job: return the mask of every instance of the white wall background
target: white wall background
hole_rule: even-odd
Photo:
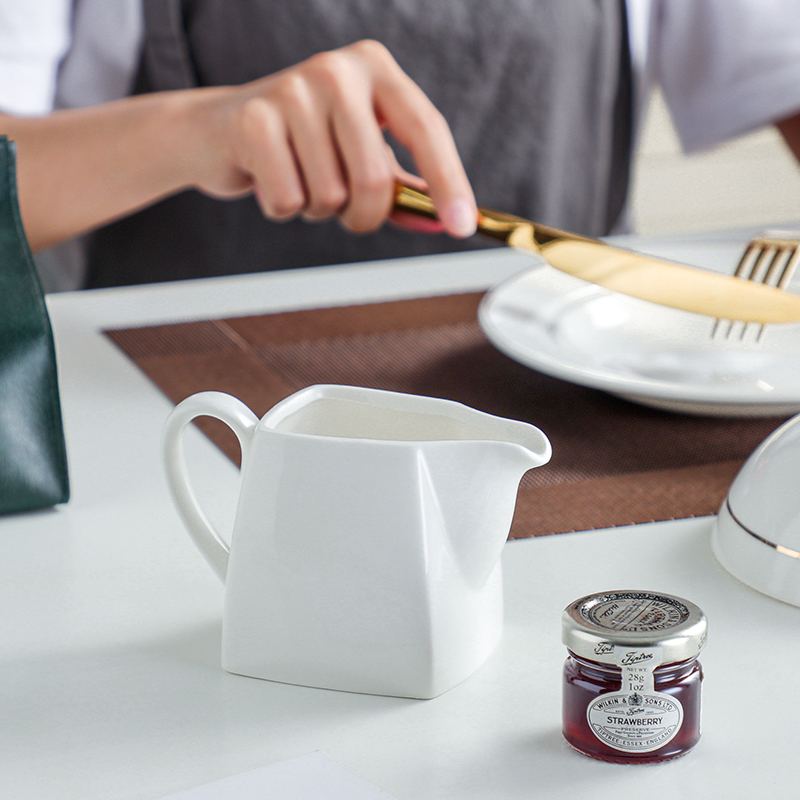
[[[647,234],[723,229],[739,227],[777,226],[781,223],[792,223],[796,229],[800,224],[800,166],[778,132],[774,128],[753,133],[705,153],[688,156],[682,154],[665,106],[657,93],[653,98],[643,128],[640,148],[634,163],[631,204],[632,220],[636,232]]]

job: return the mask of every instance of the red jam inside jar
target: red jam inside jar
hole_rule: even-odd
[[[620,763],[660,763],[685,754],[698,743],[701,731],[701,683],[704,675],[697,657],[705,642],[707,623],[702,611],[695,605],[674,596],[635,591],[622,591],[590,595],[575,602],[565,610],[563,620],[563,639],[569,651],[564,670],[563,699],[563,733],[567,742],[579,752],[597,759]]]

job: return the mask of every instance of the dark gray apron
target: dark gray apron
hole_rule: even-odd
[[[479,203],[578,232],[597,235],[610,231],[624,203],[630,156],[630,73],[623,1],[614,0],[296,0],[145,0],[145,47],[136,89],[141,92],[246,82],[295,64],[314,54],[369,37],[383,42],[448,119]],[[253,198],[222,202],[187,191],[97,232],[90,249],[89,286],[105,286],[337,263],[422,254],[482,246],[478,238],[462,243],[442,235],[413,234],[388,225],[372,235],[352,235],[334,221],[310,225],[299,220],[278,225],[263,218]],[[405,167],[414,170],[404,153],[399,155]]]

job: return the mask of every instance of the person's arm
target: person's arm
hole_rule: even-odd
[[[777,123],[777,127],[783,136],[787,144],[794,154],[796,158],[800,161],[800,113],[783,120]]]
[[[316,56],[301,64],[241,87],[216,87],[139,96],[91,108],[57,112],[43,118],[19,118],[0,115],[0,131],[17,142],[18,179],[21,213],[32,248],[37,249],[74,236],[190,186],[216,197],[236,197],[253,192],[266,216],[280,221],[299,214],[312,221],[337,215],[345,227],[359,233],[380,227],[392,210],[395,180],[404,176],[382,136],[384,126],[409,150],[437,206],[445,231],[461,237],[474,232],[477,215],[474,197],[447,124],[422,91],[405,74],[382,45],[367,41]]]

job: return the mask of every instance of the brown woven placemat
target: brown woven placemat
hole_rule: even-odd
[[[715,513],[742,461],[783,419],[730,419],[679,415],[643,407],[591,389],[564,382],[519,365],[495,349],[485,337],[475,318],[481,294],[468,294],[107,331],[108,335],[174,403],[199,390],[221,390],[237,396],[260,416],[281,399],[312,383],[333,383],[359,385],[458,400],[483,411],[530,422],[541,428],[553,443],[552,462],[527,473],[521,483],[511,539]],[[238,461],[238,445],[232,433],[216,420],[202,419],[199,426],[232,458]]]

